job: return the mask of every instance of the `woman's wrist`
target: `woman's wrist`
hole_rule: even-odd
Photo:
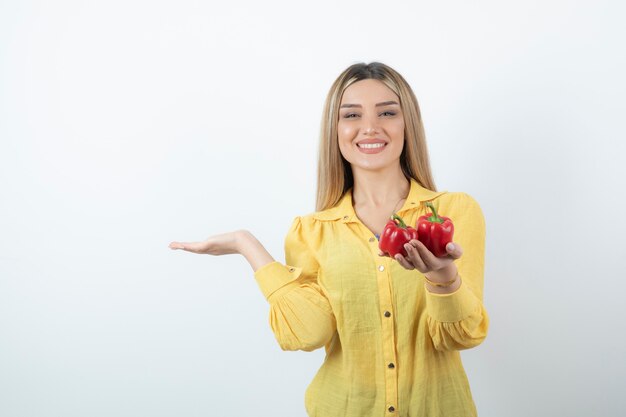
[[[252,234],[252,233],[245,229],[241,229],[236,232],[235,245],[237,253],[243,255],[243,252],[252,240],[256,239]]]
[[[237,238],[237,252],[244,256],[254,271],[256,271],[263,266],[275,261],[273,257],[269,253],[253,234],[246,230],[239,231]]]
[[[443,268],[435,271],[427,272],[425,275],[430,281],[438,283],[445,283],[455,279],[458,272],[457,268],[454,262],[452,262]]]
[[[461,286],[461,279],[455,264],[451,263],[450,265],[440,270],[431,272],[425,275],[425,287],[431,292],[439,294],[447,294],[455,291]]]

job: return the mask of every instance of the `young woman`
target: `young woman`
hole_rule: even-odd
[[[486,338],[489,320],[482,301],[484,264],[485,224],[480,206],[470,195],[460,192],[436,191],[430,168],[424,131],[417,101],[410,87],[401,75],[383,63],[350,65],[334,82],[327,97],[323,117],[319,155],[316,212],[294,218],[285,240],[285,264],[275,261],[255,237],[246,229],[214,236],[203,242],[188,243],[172,242],[170,248],[215,255],[240,253],[251,263],[256,281],[270,305],[270,325],[282,349],[311,351],[324,346],[327,357],[305,393],[305,405],[308,415],[317,417],[422,416],[469,417],[477,414],[459,351],[477,346]],[[392,214],[396,213],[414,228],[418,217],[427,213],[426,202],[432,202],[440,214],[451,218],[454,224],[454,241],[446,246],[447,254],[436,258],[418,239],[406,244],[407,256],[397,255],[394,260],[380,251],[378,238]]]

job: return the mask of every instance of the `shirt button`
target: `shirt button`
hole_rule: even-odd
[[[376,239],[373,237],[372,236],[369,240],[369,242],[374,242]]]
[[[392,314],[388,311],[385,311],[384,313],[385,317],[390,317],[391,315]]]
[[[396,409],[392,406],[391,406],[388,408],[389,412],[394,412],[395,410]]]
[[[389,363],[388,366],[388,368],[392,369],[396,367],[395,366],[393,363]]]
[[[348,216],[347,215],[343,217],[344,220],[348,219]]]
[[[293,272],[295,269],[293,268],[289,268],[289,272]]]
[[[385,267],[382,265],[381,264],[378,268],[380,272],[381,270],[381,272],[384,271]]]

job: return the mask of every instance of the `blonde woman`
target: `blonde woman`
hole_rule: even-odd
[[[486,338],[489,320],[482,301],[484,261],[485,224],[480,205],[467,193],[437,191],[431,173],[424,131],[417,100],[405,78],[383,63],[353,64],[339,76],[328,93],[323,115],[319,153],[316,212],[294,218],[285,240],[285,264],[276,261],[249,231],[244,230],[213,236],[203,242],[172,242],[169,248],[214,255],[238,253],[243,255],[254,269],[254,276],[270,307],[270,326],[282,350],[310,351],[324,347],[327,356],[305,393],[305,407],[309,416],[322,417],[443,416],[447,417],[476,416],[476,409],[459,351],[477,346]],[[446,246],[447,255],[436,257],[417,239],[406,244],[407,256],[387,257],[378,248],[378,238],[393,212],[414,227],[419,216],[426,214],[427,201],[433,202],[441,214],[452,219],[455,227],[454,241]]]

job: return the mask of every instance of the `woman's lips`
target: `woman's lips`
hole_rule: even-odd
[[[382,152],[386,147],[387,146],[386,142],[383,146],[372,148],[364,148],[357,145],[357,147],[361,153],[370,154],[374,154]]]

